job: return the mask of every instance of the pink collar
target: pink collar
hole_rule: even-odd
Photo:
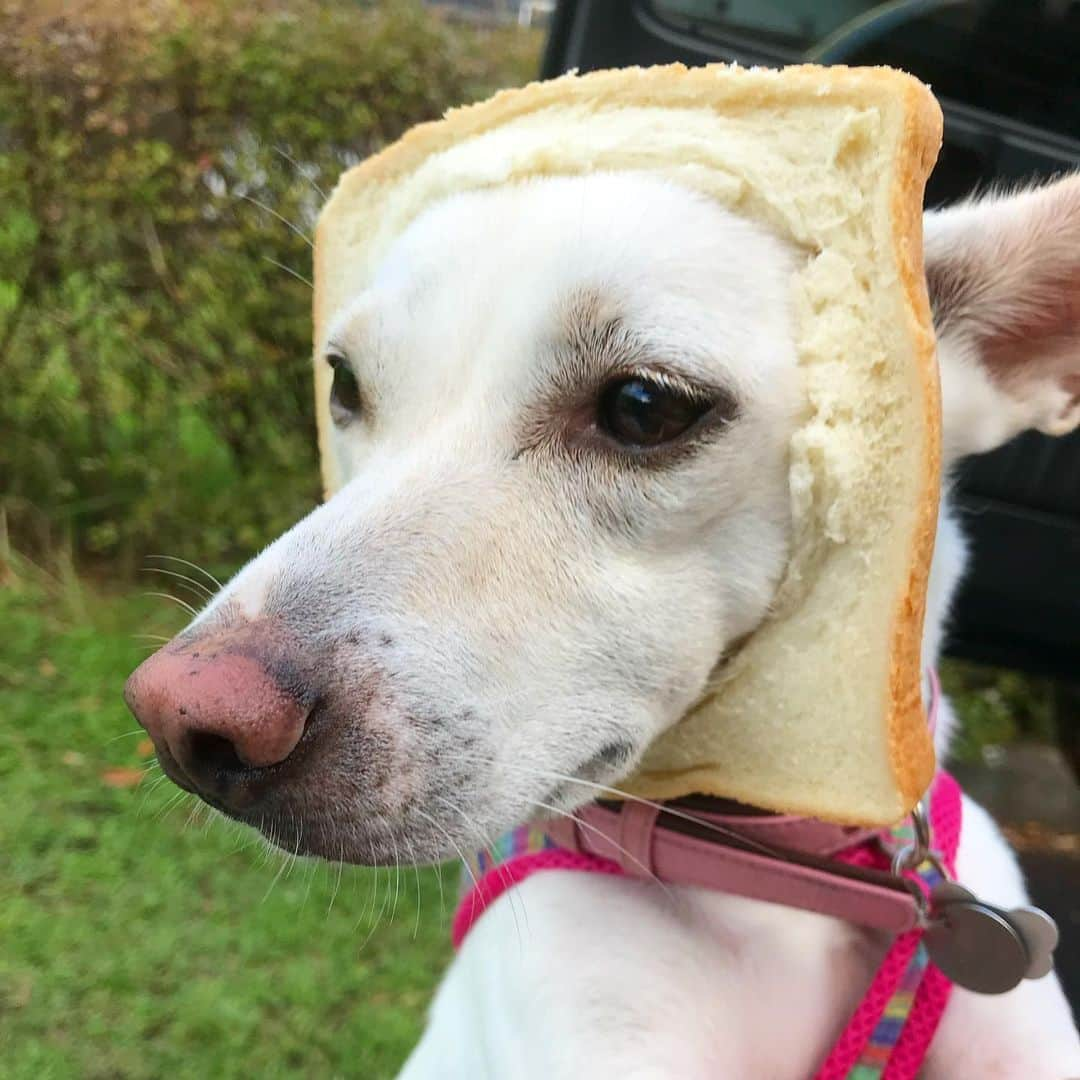
[[[523,876],[557,862],[561,868],[618,874],[677,885],[702,887],[821,913],[898,935],[924,923],[924,891],[909,878],[890,873],[890,856],[912,841],[907,823],[891,830],[840,826],[805,817],[773,814],[714,799],[693,797],[661,804],[635,800],[593,803],[562,819],[522,827],[505,835],[492,850],[477,853],[471,866],[475,887],[457,911],[453,931],[455,946],[486,907]],[[959,836],[959,794],[954,781],[940,772],[932,787],[934,808],[944,797],[955,807],[956,827],[944,836],[934,833],[937,846],[950,866]],[[928,725],[935,729],[940,691],[935,671],[928,672]],[[497,877],[488,872],[495,863],[500,867]]]
[[[814,1080],[842,1080],[863,1065],[874,1065],[881,1080],[909,1080],[916,1076],[951,991],[951,982],[928,961],[921,940],[925,924],[926,897],[942,875],[932,862],[894,876],[889,867],[896,852],[913,842],[909,823],[890,830],[849,828],[789,815],[772,815],[694,798],[658,806],[634,801],[592,804],[577,812],[573,818],[522,827],[503,837],[494,851],[480,852],[471,868],[474,885],[460,903],[452,925],[453,944],[459,948],[474,923],[499,896],[537,871],[556,869],[609,874],[712,889],[818,912],[897,936],[851,1020]],[[960,831],[960,788],[948,774],[939,771],[929,794],[929,821],[933,845],[946,871],[953,876]],[[938,701],[937,680],[931,673],[928,718],[933,727]]]

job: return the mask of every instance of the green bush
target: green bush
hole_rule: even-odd
[[[310,380],[310,251],[306,240],[321,198],[343,167],[449,106],[529,78],[538,60],[535,35],[455,25],[411,3],[364,5],[344,0],[264,0],[237,5],[224,0],[28,1],[0,6],[0,484],[0,509],[17,546],[39,553],[65,546],[130,567],[147,552],[164,551],[217,562],[242,558],[308,509],[318,496]]]
[[[979,762],[983,746],[1011,743],[1020,739],[1056,742],[1065,718],[1059,715],[1054,683],[1050,680],[1018,672],[951,659],[941,663],[940,671],[943,688],[954,705],[958,723],[952,746],[952,756],[956,761]]]

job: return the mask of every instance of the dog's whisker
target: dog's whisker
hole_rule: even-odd
[[[335,883],[327,909],[327,916],[332,911],[340,889],[342,881],[344,866],[344,840],[342,837],[339,841],[339,856],[337,862],[337,874]]]
[[[154,554],[147,556],[147,560],[154,559],[169,561],[188,566],[205,576],[216,588],[219,592],[223,587],[222,583],[216,577],[203,567],[189,560],[176,556],[161,554]]]
[[[301,911],[305,910],[310,899],[315,876],[319,871],[323,864],[320,860],[306,859],[306,875],[304,896],[301,902]]]
[[[289,863],[288,855],[284,852],[280,852],[280,864],[277,871],[271,881],[264,894],[260,903],[265,904],[284,872]]]
[[[361,943],[361,950],[365,947],[376,931],[382,924],[390,899],[389,867],[378,867],[376,875],[376,889],[382,878],[382,872],[386,870],[386,887],[383,893],[383,900],[376,915],[374,911],[374,904],[372,909],[373,919],[367,935]]]
[[[161,775],[155,778],[149,789],[145,793],[144,797],[152,793],[154,790],[168,779],[167,775],[162,771]],[[160,764],[155,762],[150,762],[146,767],[145,772],[148,773],[153,770],[155,764]]]
[[[388,868],[376,866],[374,875],[375,883],[373,891],[373,900],[371,910],[372,921],[367,934],[359,947],[362,951],[381,923],[389,900],[390,891],[389,884],[389,873],[387,872],[387,884],[382,903],[376,916],[373,902],[378,894],[378,887],[381,880],[381,871]],[[377,823],[385,829],[385,822],[382,816],[376,812],[375,816]],[[369,848],[372,863],[376,862],[373,842]]]
[[[377,928],[381,927],[390,905],[391,891],[391,872],[390,867],[380,867],[380,873],[385,872],[385,890],[383,896],[383,901],[380,907],[371,930],[373,934]]]
[[[310,870],[308,878],[307,887],[305,892],[304,905],[305,909],[310,898],[315,879],[319,872],[322,865],[320,860],[309,860],[309,866]]]
[[[368,901],[364,905],[361,916],[354,925],[354,930],[374,916],[375,895],[378,878],[377,870],[373,869],[372,873],[364,876],[363,880],[368,881],[370,885],[368,892]],[[373,843],[369,840],[368,847],[370,861],[374,865],[375,859]]]
[[[203,804],[200,800],[196,799],[192,804],[187,817],[182,828],[185,832],[189,829],[193,822],[197,820],[201,812]]]
[[[301,819],[297,819],[294,814],[290,816],[295,835],[295,840],[294,849],[291,854],[288,869],[286,875],[287,878],[291,876],[299,860],[299,849],[302,843],[303,833],[303,823]]]
[[[300,228],[277,211],[249,195],[242,193],[239,197],[274,217],[282,223],[310,247],[314,247],[313,240]]]
[[[237,854],[253,842],[251,831],[226,818],[227,826],[236,826],[227,830],[232,842],[229,851],[230,856]]]
[[[368,892],[368,900],[359,919],[354,926],[354,931],[365,923],[370,923],[368,932],[360,946],[361,950],[371,936],[374,929],[375,911],[380,875],[380,868],[374,866],[368,878],[370,885]]]
[[[198,612],[193,606],[182,599],[170,593],[149,591],[141,594],[142,596],[156,597],[170,600],[182,607],[194,617],[198,616]]]
[[[444,866],[444,862],[441,861],[436,864],[437,878],[437,882],[439,894],[439,905],[440,915],[445,912],[445,899],[443,875]]]
[[[476,824],[469,816],[462,807],[441,796],[434,796],[441,802],[459,815],[476,837],[483,848],[492,855],[494,854],[494,845],[491,840]],[[508,898],[510,909],[514,919],[519,943],[519,948],[523,948],[523,940],[515,902],[521,902],[520,896],[514,897],[515,889],[507,889],[505,894]],[[527,915],[522,902],[522,918],[528,928]],[[500,867],[500,872],[505,875],[505,870]]]
[[[169,794],[165,801],[156,808],[153,819],[155,822],[160,821],[167,810],[174,802],[180,798],[181,792],[177,791]],[[165,779],[164,775],[163,777],[159,778],[159,782]]]
[[[207,595],[190,585],[180,582],[176,582],[172,587],[180,590],[187,594],[188,600],[190,603],[199,605],[200,608],[207,603],[209,599]]]
[[[278,860],[279,870],[281,869],[284,862],[285,857],[277,838],[277,831],[276,827],[271,827],[270,834],[269,844],[267,852],[266,864],[270,864],[272,860]]]
[[[313,281],[291,267],[269,256],[263,254],[262,259],[279,269],[287,273],[304,284],[310,289],[314,288]]]
[[[441,908],[445,911],[446,905],[446,897],[444,891],[444,873],[447,867],[447,860],[443,859],[438,864],[438,884]]]
[[[421,885],[419,870],[416,859],[416,853],[415,849],[406,835],[403,838],[407,846],[410,860],[414,874],[416,889],[416,914],[412,940],[416,940],[419,933],[422,906]]]
[[[291,876],[296,858],[295,852],[299,850],[296,846],[293,851],[287,848],[283,849],[284,853],[286,867],[284,877],[287,881]],[[294,814],[290,813],[290,827],[295,837],[296,835],[296,823]],[[300,838],[296,837],[297,841]]]
[[[478,887],[479,882],[461,848],[445,828],[436,820],[418,807],[413,807],[415,812],[440,832],[456,852],[464,867],[474,887]]]
[[[145,734],[145,730],[139,726],[135,728],[115,736],[105,741],[101,746],[108,746],[118,741],[125,739],[132,738],[141,734]]]
[[[229,858],[240,855],[250,849],[257,841],[251,830],[223,816],[222,821],[231,842],[228,853]]]
[[[419,807],[412,807],[414,812],[439,832],[454,849],[457,855],[463,863],[472,880],[474,886],[479,884],[459,846],[445,828],[434,818]]]
[[[765,854],[774,855],[773,849],[738,832],[709,820],[675,808],[668,804],[659,803],[610,786],[549,770],[542,770],[533,767],[497,762],[493,759],[470,759],[472,764],[492,766],[517,772],[523,775],[565,783],[575,784],[613,797],[659,810],[668,815],[694,824],[702,828],[736,840]]]
[[[285,149],[280,146],[273,146],[274,151],[290,164],[291,164],[299,176],[305,180],[324,201],[327,199],[327,195],[315,180]]]
[[[261,822],[258,830],[251,830],[238,827],[236,831],[236,844],[230,853],[234,855],[248,850],[254,846],[260,846],[265,841],[261,834]]]
[[[154,792],[167,780],[167,776],[163,773],[154,779],[143,792],[139,805],[136,812],[136,818],[141,818],[146,811],[148,802]],[[147,772],[151,769],[148,765]]]
[[[391,840],[394,852],[392,869],[387,866],[387,893],[389,913],[387,921],[388,926],[392,924],[397,902],[397,888],[399,884],[399,865],[396,846],[391,832]],[[392,895],[393,899],[389,900]]]
[[[131,634],[133,639],[147,641],[152,641],[161,644],[169,642],[172,638],[162,635],[145,633]]]
[[[401,877],[401,866],[398,846],[394,832],[391,829],[390,836],[394,854],[394,898],[389,919],[389,924],[393,923],[395,918],[400,897]]]
[[[440,918],[444,917],[446,906],[443,875],[445,862],[441,860],[434,864],[437,872],[437,883],[439,895],[439,904]],[[413,811],[439,830],[445,838],[450,839],[445,830],[441,828],[435,820],[414,805]],[[420,884],[418,879],[417,886],[419,891]],[[415,860],[414,868],[418,867]],[[416,849],[411,849],[414,854]]]
[[[521,921],[524,925],[526,936],[531,933],[529,925],[528,914],[523,896],[516,889],[510,888],[506,892],[514,919],[518,940],[519,950],[523,949],[523,938],[517,912],[519,908]],[[485,832],[478,832],[488,851],[494,855],[495,845],[490,836]],[[504,865],[499,865],[498,872],[500,876],[505,882],[506,871]]]
[[[179,788],[176,793],[170,797],[168,801],[161,807],[155,817],[155,821],[159,822],[163,822],[176,806],[182,802],[189,793]]]
[[[414,812],[434,827],[449,843],[457,855],[474,889],[479,889],[479,881],[470,863],[459,845],[450,833],[434,818],[418,807],[414,807]],[[511,889],[506,893],[514,919],[519,943],[519,949],[523,947],[520,928],[513,902],[513,894],[515,890]],[[444,799],[440,796],[435,796],[452,810],[460,814],[460,808],[448,800]],[[441,866],[440,867],[440,899],[445,903],[442,889]]]
[[[264,862],[265,867],[277,867],[270,885],[263,899],[265,900],[284,872],[287,862],[287,854],[281,848],[277,840],[276,829],[273,833],[274,838],[270,841]]]
[[[141,567],[141,573],[155,573],[169,576],[184,583],[199,595],[207,600],[213,599],[214,593],[209,587],[189,575],[162,567]]]
[[[263,820],[260,818],[259,830],[257,838],[262,849],[262,857],[259,864],[260,870],[266,866],[276,850],[273,841],[273,827],[267,834]]]
[[[674,900],[674,895],[671,890],[651,869],[624,846],[610,837],[606,837],[610,842],[663,890],[669,899]],[[576,825],[598,835],[604,835],[601,830],[592,824],[576,818],[570,813],[552,805],[536,800],[531,800],[532,804],[566,819],[575,821]]]

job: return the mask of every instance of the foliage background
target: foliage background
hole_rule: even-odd
[[[406,1],[362,6],[350,0],[22,0],[0,8],[0,362],[6,388],[0,399],[0,509],[17,546],[35,551],[65,548],[131,570],[147,552],[163,551],[213,563],[240,559],[301,515],[317,498],[310,377],[310,253],[307,241],[318,206],[341,170],[423,119],[535,74],[538,38],[512,29],[462,28]]]

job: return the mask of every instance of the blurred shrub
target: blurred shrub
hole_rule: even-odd
[[[983,747],[1010,743],[1020,738],[1051,742],[1057,739],[1061,722],[1056,700],[1056,687],[1052,681],[1018,672],[951,659],[941,662],[940,671],[943,689],[949,696],[956,712],[958,727],[953,739],[952,755],[957,761],[979,761]]]
[[[312,505],[318,494],[310,378],[310,252],[306,239],[322,196],[345,166],[449,106],[531,78],[537,63],[536,36],[454,25],[411,3],[360,4],[343,0],[126,0],[0,0],[0,508],[17,545],[39,554],[62,544],[130,566],[145,552],[164,551],[217,561],[239,558],[275,535]]]

